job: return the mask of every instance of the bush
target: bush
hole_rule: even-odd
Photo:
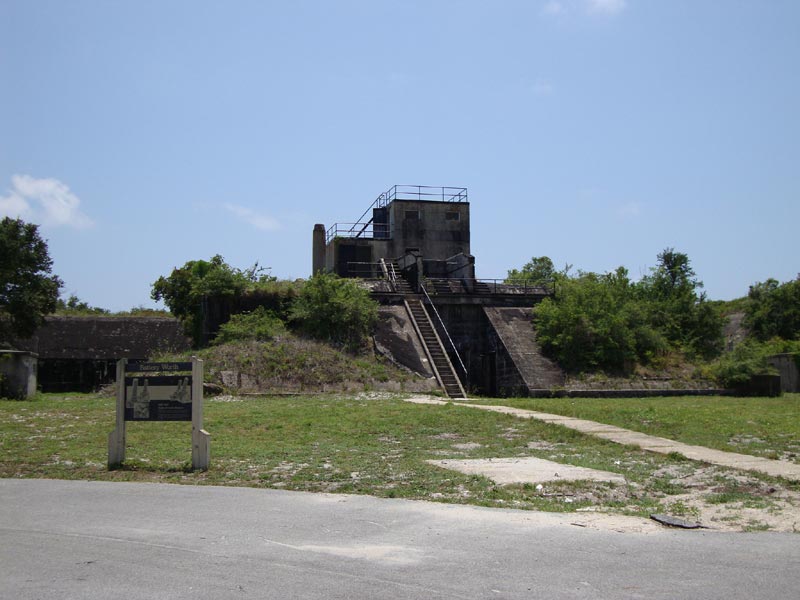
[[[193,338],[195,346],[200,347],[205,341],[205,334],[203,330],[204,304],[210,298],[240,298],[246,290],[275,279],[271,276],[263,274],[264,269],[259,267],[257,263],[248,269],[242,270],[232,267],[226,263],[221,255],[215,255],[208,261],[203,260],[189,261],[180,268],[175,268],[168,277],[161,276],[152,284],[151,299],[158,301],[163,301],[172,313],[182,321],[187,334]]]
[[[623,373],[632,371],[636,364],[647,364],[671,353],[707,358],[718,356],[723,344],[722,330],[724,319],[718,306],[706,301],[704,294],[697,292],[703,285],[696,279],[687,255],[668,248],[658,255],[658,266],[638,283],[630,281],[627,270],[622,267],[611,273],[602,274],[579,272],[577,276],[569,276],[566,271],[554,274],[556,295],[543,301],[534,312],[539,341],[545,351],[567,370],[577,372],[602,370]],[[547,266],[541,259],[534,259],[522,269],[534,270],[536,261]]]
[[[299,330],[316,339],[334,343],[352,351],[362,348],[368,340],[377,321],[377,303],[370,297],[369,292],[350,279],[344,279],[330,273],[317,273],[306,282],[292,308],[291,321]]]
[[[781,284],[776,279],[769,279],[765,282],[757,283],[750,287],[748,295],[748,303],[745,310],[745,323],[753,337],[763,341],[778,337],[788,340],[795,340],[800,339],[800,275],[797,279]]]
[[[620,372],[632,369],[638,359],[646,360],[659,350],[662,343],[657,333],[645,329],[642,310],[638,305],[625,269],[621,268],[610,274],[581,273],[575,278],[561,277],[557,278],[557,294],[555,299],[545,299],[534,311],[539,341],[545,350],[567,370],[578,372],[601,369]]]
[[[274,339],[285,331],[284,323],[272,312],[263,307],[259,307],[252,312],[233,315],[228,322],[221,325],[214,341],[215,345],[238,341],[252,340],[257,341],[269,341]]]
[[[734,387],[748,382],[755,375],[775,374],[775,369],[767,362],[770,356],[783,353],[800,353],[800,341],[789,341],[778,338],[774,338],[766,342],[749,339],[739,344],[731,351],[723,355],[710,366],[711,375],[724,387]]]
[[[767,358],[771,353],[766,345],[751,341],[747,341],[738,345],[731,351],[725,354],[712,364],[710,370],[713,377],[724,387],[731,388],[745,384],[751,380],[754,375],[769,374],[773,372],[767,362]]]

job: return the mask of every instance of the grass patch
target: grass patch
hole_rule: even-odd
[[[114,424],[114,399],[95,395],[42,395],[31,401],[0,401],[0,476],[141,481],[266,487],[323,492],[340,492],[519,508],[568,511],[592,505],[642,515],[658,506],[659,498],[676,491],[655,471],[681,467],[679,462],[597,439],[558,426],[491,413],[479,413],[451,405],[421,407],[398,400],[329,396],[280,398],[260,397],[234,401],[208,400],[205,410],[205,425],[212,435],[212,463],[208,473],[190,472],[190,423],[128,423],[127,459],[123,468],[107,471],[107,436]],[[628,480],[628,485],[587,482],[561,482],[544,485],[541,489],[530,485],[501,486],[484,477],[464,475],[427,464],[426,459],[508,457],[536,456],[564,463],[622,473]]]
[[[611,399],[592,398],[492,399],[475,399],[477,403],[497,404],[593,420],[691,444],[768,458],[800,462],[800,420],[797,416],[800,405],[800,394],[786,394],[778,398],[693,397],[667,397]]]
[[[211,468],[206,473],[190,471],[190,423],[128,423],[127,460],[120,469],[107,470],[107,437],[114,425],[114,398],[88,394],[48,394],[29,401],[0,400],[0,477],[30,477],[247,486],[309,491],[366,494],[381,497],[419,499],[486,506],[554,511],[595,510],[642,516],[655,512],[691,515],[693,509],[682,501],[698,463],[615,444],[552,424],[452,405],[421,406],[404,402],[400,398],[361,393],[355,396],[225,397],[207,400],[204,424],[212,436]],[[486,477],[462,474],[427,464],[428,459],[519,457],[527,456],[618,473],[626,477],[626,484],[582,481],[510,485],[498,485]],[[723,469],[706,478],[705,491],[712,494],[710,502],[750,506],[770,504],[761,498],[774,482],[750,473],[745,484]]]

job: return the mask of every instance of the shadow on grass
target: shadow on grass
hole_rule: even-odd
[[[185,462],[179,465],[171,464],[155,464],[138,461],[126,461],[126,462],[109,468],[109,471],[132,472],[151,473],[156,474],[193,473],[194,471],[190,462]]]

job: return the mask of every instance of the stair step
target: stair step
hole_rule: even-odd
[[[459,379],[452,366],[431,321],[427,311],[421,301],[415,298],[407,298],[407,305],[414,320],[433,365],[438,373],[444,392],[450,397],[463,398],[464,394],[461,388]]]

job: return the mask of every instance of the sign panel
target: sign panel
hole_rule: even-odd
[[[173,375],[171,376],[157,376],[125,377],[125,421],[192,421],[192,377],[188,375]]]
[[[130,362],[125,365],[125,370],[127,373],[136,372],[174,372],[185,371],[190,372],[192,369],[192,362]]]

